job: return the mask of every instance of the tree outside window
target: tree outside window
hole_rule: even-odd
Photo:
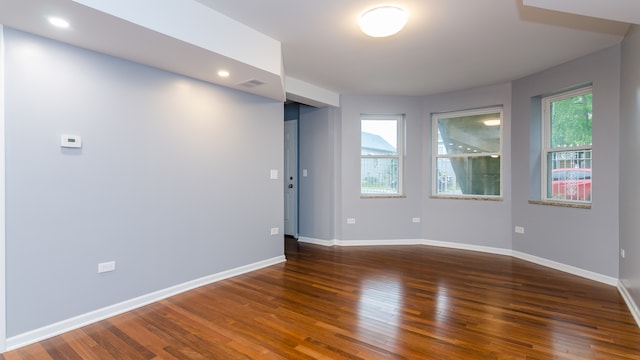
[[[544,118],[543,146],[544,152],[542,157],[543,171],[543,199],[553,201],[589,203],[591,199],[592,155],[592,87],[588,87],[543,98],[542,102]]]
[[[501,196],[502,162],[501,164],[502,107],[484,109],[436,114],[432,115],[433,131],[433,159],[432,194],[436,196],[449,197],[459,197],[488,198]]]

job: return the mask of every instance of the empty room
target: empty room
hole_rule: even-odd
[[[0,359],[640,359],[640,191],[635,180],[640,176],[640,4],[634,0],[500,0],[286,1],[242,0],[0,0],[0,160],[0,270]]]

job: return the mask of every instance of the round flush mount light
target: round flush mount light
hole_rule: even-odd
[[[230,76],[230,72],[226,70],[219,70],[217,74],[218,74],[219,77],[221,77],[225,78]]]
[[[408,19],[408,15],[407,11],[399,7],[391,5],[382,5],[366,11],[360,16],[359,23],[360,27],[364,33],[372,37],[387,37],[395,34],[401,30],[405,25]]]

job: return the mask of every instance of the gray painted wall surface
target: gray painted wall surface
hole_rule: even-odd
[[[343,240],[419,239],[421,223],[411,223],[412,217],[421,217],[421,204],[424,200],[421,181],[423,158],[421,137],[423,120],[420,97],[366,96],[345,95],[341,97],[341,122],[340,132],[341,140],[341,196],[339,204],[341,216],[338,220],[340,228],[336,238]],[[360,199],[360,114],[405,114],[406,139],[405,144],[404,191],[406,198]],[[356,218],[356,224],[346,224],[346,218]]]
[[[300,119],[299,123],[300,171],[299,185],[300,193],[299,230],[300,236],[325,240],[331,240],[335,239],[334,219],[336,191],[335,182],[337,165],[335,161],[336,121],[334,114],[338,110],[330,108],[315,108],[302,105],[300,109]],[[301,176],[306,168],[307,176]]]
[[[282,236],[269,236],[271,227],[283,227],[283,181],[269,179],[270,169],[283,170],[283,103],[222,88],[122,60],[64,45],[6,28],[6,167],[7,335],[12,336],[148,293],[226,270],[283,255]],[[60,135],[66,133],[82,135],[83,149],[60,149]],[[97,274],[97,263],[116,260],[116,272]]]
[[[422,141],[422,151],[426,157],[424,162],[421,185],[425,194],[422,203],[423,222],[422,227],[422,239],[441,241],[504,249],[511,249],[510,222],[511,199],[510,194],[510,152],[511,144],[509,136],[510,124],[510,104],[511,88],[509,84],[497,85],[425,97],[423,102],[424,122]],[[432,137],[431,114],[472,109],[503,105],[502,143],[503,201],[441,199],[431,198],[431,169]]]
[[[633,298],[636,306],[640,306],[640,223],[637,218],[640,213],[640,190],[637,185],[640,178],[640,164],[638,160],[640,155],[640,26],[636,25],[631,28],[622,45],[621,88],[620,143],[620,248],[625,249],[626,257],[620,260],[620,280]]]
[[[525,226],[525,235],[513,234],[513,249],[529,254],[612,277],[618,277],[618,163],[620,70],[620,46],[618,45],[513,82],[511,139],[513,146],[512,153],[512,226]],[[531,176],[531,172],[539,171],[532,159],[538,158],[530,156],[531,149],[536,149],[540,146],[530,140],[532,97],[554,92],[587,82],[593,82],[593,166],[594,172],[592,202],[592,209],[581,209],[529,204],[531,194],[530,189],[538,178]]]

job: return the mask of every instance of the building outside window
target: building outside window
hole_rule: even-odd
[[[404,115],[361,115],[361,194],[367,196],[385,196],[402,195],[403,146],[403,137]]]
[[[543,135],[542,174],[542,200],[552,201],[585,203],[591,203],[592,159],[592,87],[583,88],[543,98],[542,102],[544,122]]]
[[[440,197],[500,198],[502,193],[502,141],[502,107],[487,108],[465,111],[442,113],[432,115],[433,134],[432,165],[432,195]]]

